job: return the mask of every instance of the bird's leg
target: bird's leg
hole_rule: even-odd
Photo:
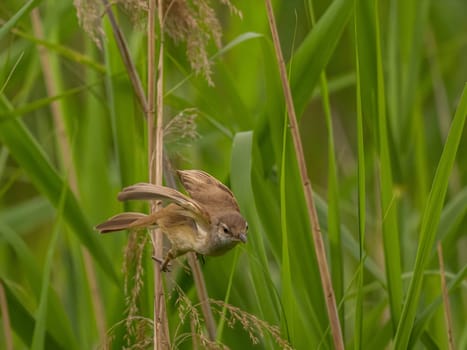
[[[152,259],[157,262],[158,262],[161,266],[164,260],[158,258],[154,256],[152,256]]]
[[[170,249],[167,254],[166,258],[163,260],[160,259],[154,256],[152,256],[152,259],[158,262],[161,266],[161,271],[168,272],[170,271],[171,263],[170,265],[170,260],[174,259],[177,255],[175,253],[172,249]]]
[[[204,265],[205,265],[205,256],[201,254],[197,253],[196,254],[196,255],[198,259],[199,261],[200,259],[201,264]]]

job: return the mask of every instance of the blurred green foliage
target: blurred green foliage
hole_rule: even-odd
[[[299,122],[309,174],[312,182],[335,287],[346,348],[376,349],[390,347],[448,349],[448,330],[444,317],[436,242],[442,242],[452,316],[452,334],[458,349],[467,348],[467,295],[465,250],[467,243],[467,140],[465,126],[467,96],[461,97],[467,81],[467,2],[462,0],[430,1],[365,0],[303,1],[275,1],[275,13]],[[95,224],[124,209],[145,210],[141,203],[125,209],[115,198],[121,187],[148,179],[146,123],[120,57],[107,18],[103,16],[105,39],[100,50],[79,25],[73,1],[3,1],[0,5],[0,319],[0,348],[7,348],[11,339],[15,348],[97,348],[110,339],[112,349],[127,345],[125,280],[132,289],[136,272],[134,260],[128,271],[123,270],[128,233],[99,236],[92,229]],[[166,155],[175,169],[200,168],[212,174],[232,188],[250,225],[249,243],[221,257],[207,258],[203,271],[210,297],[240,309],[227,308],[221,342],[232,348],[281,348],[284,340],[297,349],[333,348],[300,177],[285,114],[284,101],[263,1],[236,1],[243,18],[230,14],[226,6],[214,3],[223,28],[222,48],[210,47],[214,87],[192,72],[182,44],[166,39],[164,103],[167,122],[182,112],[196,114],[196,137],[183,131],[183,121],[166,141]],[[198,302],[191,274],[180,268],[165,277],[172,345],[184,349],[192,348],[189,311],[183,324],[179,315]],[[136,28],[122,9],[114,7],[137,69],[146,87],[146,37],[143,20]],[[149,320],[141,337],[149,336],[153,294],[151,248],[149,243],[143,250],[143,287],[137,300],[138,314]],[[223,303],[213,304],[215,320],[220,322]],[[273,326],[279,327],[280,339],[270,332]],[[58,132],[56,113],[64,129]]]

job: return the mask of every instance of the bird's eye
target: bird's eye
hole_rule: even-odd
[[[223,227],[223,232],[226,234],[230,233],[229,232],[229,231],[228,227],[224,226]]]
[[[246,233],[248,231],[248,227],[249,227],[247,222],[246,224],[245,229]]]

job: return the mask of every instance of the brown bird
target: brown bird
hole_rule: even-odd
[[[190,251],[205,255],[214,256],[223,254],[232,248],[240,242],[246,243],[247,237],[248,224],[241,214],[236,200],[230,189],[209,174],[199,170],[176,171],[184,187],[190,196],[189,197],[171,188],[147,183],[140,183],[124,188],[117,198],[122,201],[131,200],[165,200],[172,203],[149,215],[133,212],[127,212],[116,215],[95,227],[100,233],[105,233],[123,230],[136,230],[154,227],[159,227],[171,242],[171,247],[161,266],[162,271],[167,271],[169,261]]]

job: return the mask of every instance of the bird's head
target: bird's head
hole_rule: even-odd
[[[245,243],[247,242],[247,238],[248,224],[241,214],[235,211],[219,215],[213,224],[215,225],[215,229],[213,237],[213,249],[211,255],[218,255],[222,254],[233,247],[240,242]]]

